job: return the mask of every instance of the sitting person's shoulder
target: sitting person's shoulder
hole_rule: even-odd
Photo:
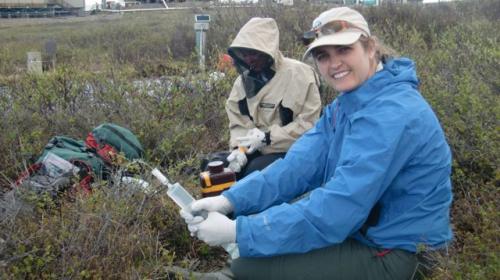
[[[295,59],[288,58],[284,58],[282,65],[282,69],[280,70],[288,72],[292,75],[299,77],[314,77],[315,73],[313,67],[305,63]]]

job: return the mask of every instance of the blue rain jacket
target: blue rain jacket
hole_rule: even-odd
[[[449,221],[449,210],[452,199],[450,176],[451,170],[451,153],[437,118],[428,104],[417,90],[418,84],[413,62],[405,58],[390,60],[385,67],[353,91],[343,93],[326,108],[323,115],[315,126],[294,143],[284,159],[275,162],[261,172],[254,172],[223,193],[233,204],[236,217],[238,245],[241,257],[254,257],[306,252],[340,243],[349,238],[354,238],[369,246],[384,248],[397,248],[415,252],[421,248],[436,248],[445,245],[452,237]],[[364,236],[360,231],[372,208],[378,202],[382,205],[378,223],[368,229]],[[293,200],[308,192],[304,198]]]

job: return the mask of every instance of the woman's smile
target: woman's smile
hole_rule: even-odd
[[[351,71],[345,70],[343,71],[337,72],[332,75],[331,76],[335,79],[341,79],[348,75],[350,72]]]

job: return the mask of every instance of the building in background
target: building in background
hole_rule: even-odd
[[[100,9],[102,8],[102,0],[0,0],[0,17],[8,18],[13,17],[45,17],[67,15],[84,15]]]
[[[381,0],[343,0],[343,3],[341,4],[348,5],[357,5],[374,6],[379,5],[379,1]]]
[[[426,3],[426,1],[431,2],[443,2],[454,1],[452,0],[342,0],[342,4],[347,5],[357,5],[372,6],[376,6],[381,4],[394,3],[400,4],[413,3]]]

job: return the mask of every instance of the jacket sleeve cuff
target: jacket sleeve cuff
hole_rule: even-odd
[[[243,230],[244,224],[248,222],[244,219],[247,217],[238,217],[236,220],[236,243],[238,244],[239,254],[242,257],[248,257],[250,254],[249,248],[248,246],[250,242],[249,238],[245,234]]]
[[[236,200],[232,193],[228,190],[225,190],[221,195],[225,197],[230,203],[232,206],[232,212],[234,216],[238,216],[239,214],[238,203],[237,205]]]

